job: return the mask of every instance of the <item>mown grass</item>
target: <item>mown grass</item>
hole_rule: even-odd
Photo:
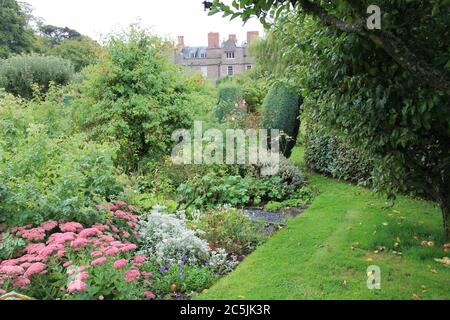
[[[450,268],[433,259],[450,255],[442,250],[443,241],[440,211],[431,203],[400,196],[394,207],[387,207],[385,199],[369,190],[317,175],[311,174],[309,178],[311,185],[320,191],[313,204],[304,214],[290,222],[288,226],[247,258],[233,273],[222,279],[210,289],[197,298],[202,299],[450,299]],[[381,290],[368,290],[367,285],[367,268],[371,265],[378,265],[381,269]],[[420,247],[420,241],[434,241],[434,247]],[[301,155],[301,150],[296,150],[293,159]]]

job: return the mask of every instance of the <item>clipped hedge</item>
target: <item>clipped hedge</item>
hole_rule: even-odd
[[[5,60],[0,60],[0,87],[3,87],[8,92],[23,98],[33,98],[34,85],[38,85],[41,92],[46,94],[52,82],[57,85],[65,85],[71,80],[74,74],[74,68],[70,62],[59,57],[47,56],[43,56],[34,54],[28,55],[20,55],[11,57]]]
[[[329,133],[322,127],[318,126],[316,127],[308,127],[305,139],[305,160],[308,167],[313,170],[333,177],[339,179],[363,185],[370,185],[372,180],[373,163],[357,150],[347,145],[342,138]]]
[[[280,139],[280,150],[286,158],[290,157],[292,150],[295,146],[300,126],[300,106],[303,101],[301,96],[293,91],[285,85],[281,83],[277,83],[269,91],[263,103],[263,109],[264,117],[263,124],[266,129],[280,129],[284,134]]]
[[[219,121],[222,122],[236,109],[236,104],[240,103],[243,99],[243,95],[242,91],[241,86],[235,83],[229,81],[223,83],[218,86],[218,101],[219,99],[218,105],[216,109],[216,116]]]

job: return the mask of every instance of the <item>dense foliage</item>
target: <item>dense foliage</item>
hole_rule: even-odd
[[[87,66],[92,65],[97,63],[102,52],[102,48],[94,41],[87,37],[83,36],[78,39],[68,39],[63,41],[57,45],[52,46],[48,51],[49,55],[57,56],[70,61],[73,65],[75,69],[75,72],[79,72]]]
[[[445,1],[378,1],[377,5],[383,9],[382,29],[373,31],[367,28],[365,13],[371,2],[342,0],[332,4],[322,1],[309,0],[297,1],[278,1],[256,0],[252,1],[235,1],[234,9],[216,0],[213,6],[213,12],[222,11],[233,17],[241,16],[245,20],[256,14],[265,23],[269,17],[275,17],[274,30],[285,44],[285,54],[300,62],[290,69],[290,78],[304,88],[305,98],[305,107],[315,113],[314,118],[343,134],[353,147],[358,147],[374,160],[375,187],[392,195],[410,189],[426,194],[441,206],[445,233],[449,238],[450,192],[450,155],[449,104],[450,86],[448,46],[450,37],[449,3]]]
[[[27,17],[20,7],[16,0],[2,0],[0,4],[0,59],[8,57],[11,54],[16,54],[29,51],[31,47],[31,40],[32,34],[27,25]]]
[[[32,98],[35,92],[47,92],[51,83],[58,85],[65,85],[70,81],[74,73],[74,69],[70,61],[57,57],[37,55],[38,54],[31,54],[29,55],[22,55],[14,56],[4,60],[0,60],[0,87],[5,89],[12,94],[20,96],[24,98]]]
[[[233,115],[233,113],[239,112],[246,112],[245,108],[241,110],[239,108],[239,103],[241,103],[243,99],[243,95],[241,87],[237,84],[230,81],[222,82],[218,87],[218,105],[216,109],[216,115],[219,122],[223,122],[226,118]]]
[[[296,140],[299,132],[300,124],[300,106],[302,102],[301,96],[293,91],[292,89],[281,83],[277,83],[270,89],[263,103],[263,110],[264,118],[263,125],[265,129],[279,129],[281,134],[280,143],[280,150],[286,158],[290,157],[293,148],[296,144]]]
[[[355,148],[350,147],[342,138],[329,132],[322,126],[309,126],[306,135],[304,143],[305,147],[305,160],[308,167],[318,172],[340,179],[368,186],[371,185],[373,165],[371,161],[367,160],[362,152]]]
[[[143,165],[143,161],[157,161],[170,154],[172,132],[178,129],[189,128],[191,124],[192,106],[195,102],[191,100],[191,90],[184,75],[172,65],[164,54],[164,43],[156,37],[147,35],[143,32],[133,29],[128,35],[112,37],[107,47],[107,54],[98,64],[87,71],[87,79],[80,87],[81,97],[78,102],[79,123],[84,130],[88,131],[91,138],[100,141],[115,141],[120,147],[116,163],[129,171],[135,171]]]
[[[70,127],[68,123],[70,114],[56,100],[62,97],[50,95],[44,103],[34,102],[22,103],[17,99],[7,96],[0,100],[0,222],[6,222],[10,225],[19,225],[33,222],[38,223],[48,219],[70,219],[82,222],[94,221],[95,205],[106,201],[123,190],[113,166],[114,150],[111,146],[87,141],[84,135],[65,136]]]
[[[263,163],[243,169],[235,167],[221,168],[212,168],[207,174],[201,173],[198,175],[190,177],[189,180],[179,186],[178,190],[178,199],[186,208],[190,206],[197,208],[214,208],[226,205],[231,205],[235,207],[242,207],[250,205],[258,205],[273,200],[282,200],[286,199],[305,184],[304,176],[294,164],[280,155],[279,171],[276,175],[270,176],[261,176],[268,164]]]

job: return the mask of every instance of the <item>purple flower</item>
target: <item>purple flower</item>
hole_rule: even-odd
[[[162,273],[163,273],[167,270],[165,269],[167,268],[164,267],[160,268],[159,272],[160,271]]]
[[[184,273],[180,273],[180,277],[182,281],[183,280],[185,279],[185,274]]]
[[[184,262],[182,261],[180,261],[178,265],[179,265],[180,268],[184,268]]]
[[[183,254],[182,259],[183,262],[185,262],[187,258],[186,254]]]

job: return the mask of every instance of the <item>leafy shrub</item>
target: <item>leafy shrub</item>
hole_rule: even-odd
[[[214,208],[226,205],[232,205],[238,207],[242,207],[248,205],[258,205],[262,202],[274,200],[283,200],[287,198],[300,187],[304,185],[304,178],[295,165],[290,161],[281,156],[278,174],[271,177],[262,176],[261,171],[270,164],[263,163],[249,167],[244,170],[216,171],[213,169],[208,173],[201,176],[193,177],[183,184],[178,188],[178,199],[180,203],[185,204],[187,208],[192,205],[196,208]]]
[[[122,187],[115,175],[113,164],[114,150],[109,146],[87,142],[83,136],[75,136],[66,139],[49,137],[45,134],[46,128],[42,125],[31,125],[23,140],[19,141],[16,146],[6,149],[0,149],[0,175],[2,182],[2,188],[0,209],[3,213],[2,218],[10,225],[17,225],[32,222],[41,222],[48,219],[67,219],[84,222],[91,222],[96,219],[95,205],[105,201],[118,194],[122,191]]]
[[[164,213],[162,207],[155,207],[153,211],[142,216],[139,225],[139,229],[141,253],[148,256],[153,255],[156,257],[156,262],[161,265],[165,265],[169,260],[180,260],[183,256],[187,256],[188,261],[190,265],[201,265],[209,260],[210,250],[207,243],[199,238],[194,231],[188,229],[185,221],[181,218],[174,215]]]
[[[8,233],[4,233],[4,234],[0,236],[0,260],[7,259],[11,258],[17,252],[25,247],[26,243],[24,239],[17,237],[12,234]]]
[[[41,92],[47,92],[51,83],[59,85],[65,85],[70,81],[74,73],[74,69],[70,62],[59,57],[45,56],[33,54],[27,55],[14,56],[0,62],[0,87],[4,88],[11,93],[26,98],[32,98],[35,84]]]
[[[191,118],[194,102],[191,95],[192,86],[186,81],[186,77],[169,61],[164,53],[165,45],[158,37],[148,35],[144,32],[133,30],[126,35],[112,37],[107,46],[107,53],[98,65],[87,68],[87,80],[80,86],[81,96],[76,102],[77,122],[81,128],[87,132],[92,139],[103,142],[113,141],[120,146],[116,163],[128,171],[138,171],[142,165],[149,161],[155,162],[170,154],[172,146],[171,135],[177,129],[188,128],[192,125]]]
[[[295,146],[300,126],[300,106],[303,101],[300,95],[294,92],[284,84],[278,83],[272,86],[263,103],[263,111],[264,117],[263,126],[267,129],[278,129],[282,131],[282,135],[280,139],[280,150],[286,158],[290,157],[293,147]]]
[[[285,185],[286,189],[285,196],[288,196],[297,190],[297,189],[305,184],[305,179],[297,166],[290,160],[286,158],[280,154],[279,159],[278,167],[278,171],[275,177],[279,177],[281,179],[281,183]],[[270,161],[262,161],[255,165],[252,166],[250,172],[255,174],[259,177],[263,176],[263,172],[274,172],[271,168],[274,164]]]
[[[169,294],[173,296],[175,291],[181,293],[190,294],[194,292],[200,292],[210,287],[218,277],[216,276],[209,267],[193,267],[188,265],[184,265],[181,261],[181,263],[175,263],[155,273],[152,283],[152,290],[157,294],[163,296]]]
[[[219,122],[223,122],[233,111],[236,111],[236,105],[242,101],[243,99],[241,88],[239,85],[232,82],[226,82],[219,85],[218,90],[218,105],[216,109],[216,116]],[[246,110],[242,110],[243,113]]]
[[[268,202],[264,209],[270,212],[279,212],[283,209],[291,207],[298,208],[305,208],[313,201],[314,197],[314,193],[307,187],[302,187],[293,194],[287,199],[281,202],[274,201]]]
[[[57,56],[72,62],[74,66],[75,72],[80,72],[84,68],[89,65],[97,63],[102,49],[96,42],[87,37],[82,36],[81,38],[77,39],[68,39],[61,42],[57,45],[51,48],[49,52],[52,55]]]
[[[261,232],[264,222],[259,222],[251,221],[244,211],[235,209],[224,209],[214,210],[202,215],[196,226],[204,232],[204,237],[210,244],[214,248],[224,248],[230,255],[241,256],[246,255],[251,252],[266,239],[267,235],[263,235]]]
[[[305,142],[305,160],[308,167],[318,172],[332,176],[336,178],[364,185],[371,185],[373,164],[370,160],[366,159],[362,153],[344,142],[340,137],[327,133],[323,128],[319,127],[309,127],[307,131]]]
[[[281,198],[284,193],[284,186],[279,177],[260,179],[251,176],[245,177],[238,175],[228,175],[222,176],[214,172],[197,179],[191,179],[178,188],[178,193],[179,201],[188,207],[192,205],[196,208],[213,208],[225,205],[231,205],[241,207],[251,203],[258,204],[264,199],[271,198]]]

